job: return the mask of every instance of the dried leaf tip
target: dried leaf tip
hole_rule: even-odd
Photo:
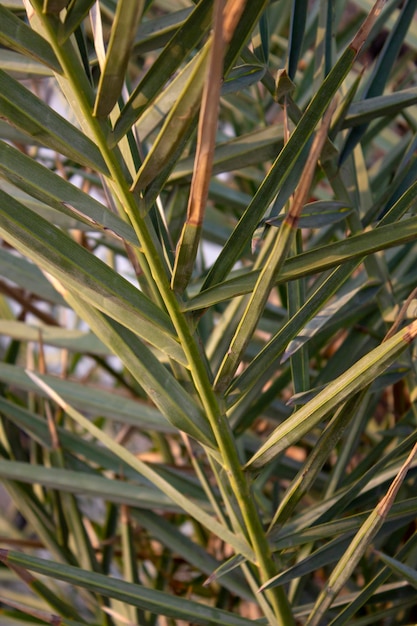
[[[377,0],[373,7],[355,36],[350,45],[351,48],[357,53],[359,52],[369,35],[374,25],[376,20],[380,14],[387,1],[388,0]]]
[[[406,327],[406,331],[404,335],[404,340],[405,342],[410,343],[417,337],[417,319],[410,324]]]

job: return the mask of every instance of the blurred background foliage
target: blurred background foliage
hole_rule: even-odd
[[[415,0],[251,0],[136,0],[7,0],[0,3],[0,475],[2,481],[0,527],[0,624],[135,625],[205,624],[409,625],[417,623],[416,373],[417,247],[417,107],[417,27]]]

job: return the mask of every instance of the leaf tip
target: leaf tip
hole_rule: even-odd
[[[417,319],[407,326],[406,331],[404,335],[404,341],[407,343],[411,343],[417,336]]]

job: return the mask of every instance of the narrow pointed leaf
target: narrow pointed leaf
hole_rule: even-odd
[[[108,354],[108,350],[92,333],[80,330],[61,328],[56,326],[38,325],[34,325],[12,320],[4,320],[0,319],[0,335],[11,337],[20,341],[28,341],[37,342],[41,340],[45,345],[51,345],[72,351],[80,352],[85,351],[94,354],[103,355]]]
[[[378,590],[384,588],[384,582],[389,578],[390,574],[388,567],[384,567],[365,587],[359,594],[355,594],[355,596],[331,623],[331,626],[341,626],[345,624],[348,624],[351,619],[360,609],[363,606],[376,594]],[[413,550],[416,542],[416,535],[414,535],[406,541],[396,555],[396,560],[403,558],[407,558],[408,554]]]
[[[12,551],[1,549],[0,558],[3,563],[15,565],[57,580],[61,580],[75,586],[84,588],[107,597],[116,599],[129,605],[138,606],[157,615],[164,615],[180,620],[191,621],[196,624],[216,623],[222,626],[248,626],[253,625],[253,620],[243,618],[236,614],[223,610],[147,587],[126,582],[117,578],[110,577],[100,574],[86,571],[75,567],[59,564],[52,561]]]
[[[109,392],[105,390],[100,390],[100,399],[95,398],[88,406],[86,401],[81,406],[79,395],[68,393],[68,386],[55,377],[43,375],[41,379],[52,385],[57,390],[63,390],[63,396],[87,413],[95,413],[133,426],[146,434],[157,432],[172,434],[177,431],[162,416],[159,412],[148,404],[138,402]],[[90,467],[95,474],[97,466],[102,470],[109,470],[129,481],[142,484],[142,477],[137,471],[107,448],[86,438],[80,438],[78,434],[58,425],[57,432],[59,441],[69,467],[79,468],[78,462],[73,463],[73,459],[80,459]],[[29,438],[36,442],[45,449],[51,449],[51,436],[45,419],[0,397],[0,407],[4,415],[26,433]],[[159,464],[154,467],[158,473],[171,481],[172,485],[185,495],[197,501],[201,501],[202,506],[206,506],[205,494],[192,477]],[[43,397],[49,397],[24,373],[28,382],[27,387]],[[90,397],[97,394],[97,390],[89,389]],[[116,406],[117,400],[121,408],[119,415]],[[144,481],[148,488],[150,483]],[[129,405],[130,413],[126,412]],[[74,384],[80,389],[81,385]],[[113,410],[113,417],[109,414]]]
[[[288,76],[292,79],[294,78],[299,60],[301,55],[304,38],[304,34],[308,10],[308,0],[295,0],[292,4],[291,21],[291,29],[289,41]]]
[[[7,241],[36,262],[42,270],[49,273],[60,283],[77,292],[94,306],[128,326],[148,341],[185,365],[186,361],[182,350],[173,333],[169,318],[128,281],[115,273],[112,269],[55,227],[30,211],[25,207],[0,190],[0,232]]]
[[[253,84],[259,83],[263,77],[266,70],[264,66],[248,63],[232,69],[225,80],[222,85],[221,92],[222,96],[241,91],[249,87]]]
[[[13,78],[0,69],[0,115],[11,124],[32,137],[43,145],[52,149],[84,165],[105,173],[107,169],[98,149],[91,140],[87,138],[84,134]]]
[[[346,207],[346,203],[338,201],[317,201],[306,204],[303,208],[299,218],[298,228],[318,228],[337,223],[349,216],[353,209],[350,207]],[[280,216],[266,220],[266,223],[272,226],[279,226],[283,221],[285,216]]]
[[[30,294],[31,293],[47,301],[61,306],[65,306],[65,301],[38,267],[23,257],[19,257],[7,250],[0,248],[0,262],[3,275],[8,277],[9,280],[25,290]]]
[[[248,462],[247,466],[256,468],[264,465],[272,460],[285,449],[300,439],[322,420],[326,415],[354,393],[363,388],[370,383],[393,362],[417,335],[417,322],[414,322],[366,355],[353,366],[340,376],[310,401],[275,429],[268,439]]]
[[[71,432],[61,427],[57,427],[57,432],[62,449],[69,466],[72,466],[72,458],[87,460],[90,465],[99,467],[122,475],[125,480],[139,481],[139,476],[137,472],[107,449],[95,442],[80,438],[78,434]],[[51,445],[50,433],[44,419],[37,415],[17,406],[13,403],[0,398],[0,406],[4,416],[24,431],[30,439],[38,443],[43,447],[49,449]],[[177,487],[190,496],[202,500],[202,493],[185,477],[177,475],[176,480]],[[39,394],[39,388],[26,376],[32,385],[32,390]],[[141,426],[138,419],[136,427],[146,429],[145,425]],[[150,422],[147,429],[150,433],[153,426]],[[56,379],[52,383],[58,388]],[[106,393],[106,398],[111,394]],[[47,395],[41,392],[42,396]],[[153,432],[157,431],[156,427]]]
[[[417,452],[417,444],[415,445],[385,495],[368,517],[352,540],[348,548],[331,574],[328,581],[319,596],[307,621],[305,626],[318,626],[326,612],[351,575],[358,562],[363,556],[387,517],[388,513],[412,463]]]
[[[122,362],[141,386],[147,393],[149,397],[171,423],[178,429],[187,433],[203,444],[214,446],[214,439],[207,420],[198,406],[168,370],[153,354],[149,349],[128,330],[112,320],[104,316],[75,294],[67,293],[68,301],[74,309],[88,323],[95,333]]]
[[[53,387],[68,403],[86,413],[91,413],[103,416],[113,421],[119,420],[140,429],[165,433],[173,433],[174,429],[156,408],[148,404],[101,388],[98,394],[97,389],[81,383],[57,378],[50,375],[39,375],[48,385]],[[23,368],[0,362],[0,381],[28,392],[39,391],[39,387],[28,377]]]
[[[78,47],[76,39],[60,40],[61,22],[56,16],[43,13],[41,0],[23,0],[31,27],[37,32],[47,38],[64,68],[65,72],[65,77],[56,76],[57,83],[62,94],[68,103],[69,109],[78,122],[79,127],[83,130],[87,138],[96,140],[98,135],[103,141],[103,134],[107,135],[108,127],[104,124],[92,119],[91,111],[94,103],[94,93],[88,70],[85,66],[83,60],[84,51]],[[92,167],[100,172],[107,173],[107,167],[100,163]],[[66,77],[71,77],[71,81]]]
[[[34,31],[4,6],[0,3],[0,43],[17,51],[29,56],[46,65],[54,71],[60,73],[62,72],[60,65],[49,43],[42,37]]]
[[[280,151],[283,145],[282,129],[282,125],[279,124],[242,135],[226,142],[218,143],[215,148],[213,163],[213,175],[219,173],[226,172],[252,165],[271,159]],[[184,181],[192,176],[194,160],[191,156],[180,160],[169,178],[170,182]]]
[[[132,227],[118,216],[110,211],[98,201],[61,177],[20,151],[5,142],[0,141],[0,175],[5,178],[28,194],[59,211],[81,220],[85,223],[115,233],[124,240],[134,245],[138,245],[137,237]]]
[[[409,566],[381,552],[377,551],[376,553],[383,562],[399,577],[406,580],[411,585],[417,590],[417,573],[416,569]]]
[[[399,17],[394,27],[385,42],[383,50],[379,56],[375,67],[369,80],[362,97],[367,98],[378,96],[383,93],[384,88],[391,72],[404,41],[406,35],[415,15],[415,2],[412,0],[407,0],[402,7]],[[352,129],[347,138],[340,157],[341,164],[348,156],[361,139],[366,129],[366,125],[362,125]]]
[[[71,35],[81,23],[88,13],[95,1],[96,0],[78,0],[75,2],[71,2],[66,15],[65,20],[60,33],[60,39],[63,41]]]
[[[386,116],[400,114],[405,108],[417,104],[417,88],[412,88],[406,89],[393,93],[354,102],[349,108],[347,114],[342,123],[343,128],[358,126],[364,123],[373,121],[379,116]]]
[[[110,436],[100,429],[71,407],[51,388],[47,386],[35,374],[29,373],[40,387],[44,389],[52,399],[60,405],[74,420],[108,448],[142,475],[175,502],[186,512],[207,528],[232,546],[237,551],[253,561],[253,553],[245,540],[231,532],[230,530],[204,511],[200,506],[175,488],[172,484],[159,475],[152,467],[143,462],[134,454],[118,443]]]
[[[205,69],[207,64],[209,47],[206,43],[206,46],[193,63],[193,70],[185,88],[166,119],[152,147],[141,166],[132,185],[132,190],[145,190],[157,176],[167,168],[172,169],[193,129],[200,102],[205,76]],[[170,174],[168,170],[166,177]]]
[[[382,226],[371,231],[367,231],[336,243],[327,244],[320,247],[300,254],[287,260],[284,264],[276,279],[276,284],[282,284],[288,281],[327,270],[355,258],[359,258],[372,253],[406,243],[414,240],[417,235],[417,218],[412,218],[390,225]],[[184,310],[198,310],[228,299],[251,292],[259,274],[259,269],[230,279],[214,287],[206,289],[186,303]]]
[[[374,511],[363,513],[346,518],[346,526],[343,519],[334,524],[330,522],[325,525],[313,527],[311,534],[308,529],[300,534],[303,542],[327,540],[325,544],[319,547],[307,557],[271,579],[267,585],[284,585],[297,578],[327,566],[340,560],[340,556],[349,546],[352,542],[352,537],[359,534],[361,529],[368,523],[370,518],[375,521]],[[394,503],[392,507],[384,520],[386,525],[396,530],[407,525],[413,518],[413,500],[405,504],[402,502]],[[283,539],[281,546],[292,546],[289,537]],[[382,524],[377,523],[374,532],[385,532],[381,528]],[[330,539],[328,538],[333,536],[332,529],[338,536]]]
[[[333,109],[331,107],[326,113],[322,123],[313,141],[302,179],[297,187],[294,197],[284,221],[275,238],[270,252],[263,262],[263,266],[246,307],[218,371],[215,382],[217,389],[224,390],[229,384],[233,376],[261,316],[277,275],[287,256],[296,233],[299,216],[309,193],[316,166],[326,139]]]
[[[185,290],[191,277],[201,237],[201,228],[203,223],[208,194],[209,184],[211,176],[214,150],[216,140],[220,91],[220,87],[223,71],[223,60],[226,43],[225,34],[225,19],[223,13],[223,4],[218,0],[214,0],[212,42],[203,92],[200,112],[195,160],[189,196],[186,220],[177,247],[171,285],[174,290],[181,293]]]
[[[323,82],[319,90],[315,95],[297,125],[289,140],[279,154],[273,164],[269,173],[262,183],[258,190],[211,269],[204,283],[203,289],[220,282],[225,278],[251,240],[253,232],[263,216],[267,208],[285,181],[289,176],[296,161],[302,151],[306,147],[315,128],[352,66],[380,9],[385,0],[378,0],[356,36]]]
[[[27,78],[52,76],[53,71],[45,65],[18,52],[15,52],[11,50],[3,49],[0,55],[0,68],[9,74],[23,78],[21,79]],[[5,134],[0,131],[0,135],[5,139]],[[4,121],[1,126],[6,129],[6,124]],[[25,142],[29,142],[29,137],[25,137]]]
[[[113,478],[111,479],[95,474],[55,467],[49,467],[21,462],[0,460],[0,479],[6,479],[31,484],[38,484],[60,491],[102,499],[108,501],[146,509],[160,508],[167,511],[180,512],[180,508],[158,490],[145,484],[136,484]]]
[[[149,15],[149,19],[142,21],[137,30],[134,49],[135,53],[142,54],[149,51],[161,49],[162,50],[175,34],[192,12],[194,7],[190,6],[182,9],[181,8],[170,13],[162,13],[155,16]]]
[[[314,317],[288,345],[281,359],[281,363],[283,363],[294,354],[320,330],[331,318],[361,290],[361,286],[348,292],[342,296],[337,296],[334,302],[333,302],[320,311],[320,313]]]
[[[1,594],[0,600],[4,606],[13,608],[24,614],[37,618],[41,623],[52,624],[50,625],[60,624],[60,626],[85,626],[85,622],[78,621],[62,618],[55,614],[38,609],[32,607],[12,599]],[[13,624],[23,624],[26,622],[14,621]]]
[[[100,78],[94,108],[94,114],[98,117],[105,117],[110,113],[120,96],[137,26],[145,4],[145,0],[119,0],[117,3],[116,12],[112,26],[109,44],[106,53],[105,63]]]
[[[183,60],[194,50],[208,30],[210,23],[212,4],[211,0],[203,0],[196,5],[187,19],[180,27],[158,57],[152,67],[152,71],[148,71],[134,91],[115,124],[114,133],[114,140],[118,141],[131,127],[139,118],[152,101],[178,68]]]

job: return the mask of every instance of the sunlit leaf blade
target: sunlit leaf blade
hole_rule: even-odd
[[[226,389],[230,383],[253,333],[261,317],[277,275],[290,251],[292,243],[296,235],[299,216],[309,194],[317,163],[325,143],[334,106],[327,110],[320,127],[316,134],[312,143],[302,177],[295,191],[293,199],[289,205],[288,211],[277,235],[272,230],[273,239],[268,236],[267,255],[263,259],[261,270],[247,304],[242,313],[241,319],[231,340],[216,376],[215,383],[216,388],[220,390]]]
[[[294,566],[278,574],[268,584],[274,585],[287,584],[299,576],[305,576],[324,567],[328,566],[336,561],[338,555],[348,547],[354,532],[350,532],[332,539],[325,544],[316,549],[313,553]]]
[[[87,460],[89,464],[95,464],[100,467],[122,474],[126,480],[138,480],[138,473],[127,464],[123,462],[109,450],[95,443],[78,437],[78,435],[58,426],[57,431],[61,447],[66,455],[71,455],[77,459]],[[49,448],[51,441],[50,433],[44,419],[0,397],[0,406],[4,416],[19,427],[32,439],[44,447]],[[162,418],[161,414],[151,407],[147,407],[149,415],[153,412],[155,418],[152,422],[152,416],[148,419],[142,419],[140,404],[130,400],[129,405],[136,404],[136,419],[132,420],[137,428],[150,432],[174,432],[173,428],[165,420],[165,431],[161,426]],[[89,408],[87,402],[81,403],[76,394],[70,395],[65,385],[59,384],[59,380],[43,375],[41,379],[46,381],[62,392],[63,396],[86,412],[92,410],[100,411],[100,407],[91,403]],[[202,493],[189,482],[179,477],[177,479],[183,493],[188,493],[189,497],[201,498]],[[31,391],[35,391],[43,397],[48,397],[26,374],[22,372],[21,377],[25,376],[28,382],[27,386]],[[101,405],[104,406],[106,400],[111,400],[109,392],[104,391],[104,397]],[[126,414],[124,399],[119,396],[124,414]],[[110,406],[100,413],[104,415],[115,408]],[[7,377],[2,376],[1,380],[6,381]],[[89,390],[91,396],[93,390]],[[9,380],[14,378],[9,376]]]
[[[207,421],[199,407],[162,363],[155,357],[151,351],[128,330],[112,320],[104,316],[95,309],[77,297],[77,295],[68,293],[67,298],[71,305],[90,326],[98,337],[117,355],[145,391],[153,402],[176,428],[189,434],[202,443],[208,445],[214,445],[214,439]]]
[[[72,159],[77,162],[102,172],[108,171],[96,146],[80,131],[9,75],[0,70],[0,115],[11,124],[29,135],[42,144]]]
[[[201,40],[209,28],[211,16],[212,2],[208,0],[199,2],[160,54],[153,65],[152,71],[148,71],[134,91],[119,117],[114,128],[114,137],[117,142],[139,118],[180,65],[187,55],[191,53]]]
[[[81,23],[96,0],[78,0],[75,2],[71,2],[66,14],[65,19],[60,32],[60,39],[65,39],[70,36]]]
[[[195,59],[193,63],[193,70],[185,88],[166,119],[152,147],[138,171],[131,189],[143,191],[163,172],[167,178],[170,171],[165,172],[167,167],[171,169],[182,152],[183,148],[193,129],[200,102],[205,76],[209,47],[206,45],[202,52]]]
[[[232,572],[236,572],[237,568],[244,563],[244,559],[240,556],[233,556],[225,562],[222,565],[212,572],[208,579],[207,578],[206,584],[210,583],[219,579],[223,577],[223,576]]]
[[[304,559],[298,563],[284,571],[279,573],[269,584],[283,585],[287,584],[296,578],[303,576],[335,563],[340,557],[341,552],[347,549],[354,535],[366,521],[368,513],[355,516],[347,520],[347,529],[343,532],[337,532],[337,537],[331,538],[329,531],[332,527],[332,524],[326,525],[328,532],[322,539],[328,540],[325,544],[320,546]],[[387,527],[397,530],[397,528],[403,526],[412,520],[411,502],[410,507],[406,514],[399,516],[398,520],[395,519],[395,515],[388,515],[385,523],[385,527],[380,532],[384,531],[389,532]],[[308,530],[304,535],[307,542]],[[283,541],[282,545],[289,542]]]
[[[142,141],[146,141],[163,123],[185,88],[193,69],[197,59],[192,59],[187,65],[178,72],[168,84],[154,99],[145,109],[135,125],[135,131]]]
[[[256,2],[246,2],[245,9],[241,14],[229,47],[225,56],[225,68],[227,68],[227,75],[234,66],[238,64],[238,59],[240,55],[245,56],[245,48],[244,44],[252,34],[254,29],[261,19],[268,5],[267,0],[256,0]],[[228,8],[232,15],[235,10],[239,10],[240,1],[231,0]],[[251,56],[251,60],[258,59],[257,57]]]
[[[104,117],[110,113],[120,96],[138,22],[142,14],[145,2],[141,0],[134,2],[130,0],[118,0],[115,17],[112,26],[109,44],[106,53],[105,63],[101,73],[94,108],[94,114],[98,117]]]
[[[59,63],[49,43],[42,37],[35,32],[22,20],[17,17],[2,4],[0,4],[0,43],[17,51],[29,56],[46,65],[54,71],[59,73],[62,71]]]
[[[331,386],[327,387],[280,425],[274,431],[267,440],[248,462],[247,467],[261,467],[275,458],[278,454],[301,438],[333,409],[339,405],[352,394],[358,391],[371,382],[393,362],[417,335],[417,321],[413,323],[367,354],[343,374],[333,381]]]
[[[391,508],[401,486],[406,477],[408,471],[412,465],[417,451],[416,443],[409,455],[391,484],[387,492],[359,529],[346,551],[332,572],[323,590],[319,596],[307,621],[307,626],[318,626],[331,604],[353,572],[356,565],[363,556],[379,530],[382,526]]]
[[[41,341],[45,344],[67,349],[71,351],[80,351],[85,350],[92,354],[103,355],[108,354],[108,350],[93,334],[85,331],[66,329],[54,326],[48,326],[44,324],[38,325],[34,325],[12,320],[4,320],[0,319],[0,335],[11,337],[20,341]]]
[[[181,348],[174,336],[168,317],[140,292],[96,257],[77,244],[63,233],[0,190],[1,205],[0,210],[0,231],[3,237],[19,250],[31,258],[35,258],[41,268],[52,275],[60,283],[65,284],[68,288],[81,293],[82,297],[122,323],[131,327],[133,331],[141,334],[148,341],[184,364],[186,364]]]
[[[316,503],[314,508],[304,511],[299,522],[304,529],[312,524],[325,524],[350,508],[353,512],[358,511],[357,506],[373,508],[381,493],[386,490],[389,485],[399,472],[410,449],[415,446],[417,439],[416,433],[412,432],[411,434],[403,438],[393,450],[389,451],[380,459],[380,453],[384,446],[376,448],[376,454],[371,466],[367,463],[361,463],[360,468],[353,480],[342,486],[330,497],[321,502]],[[398,509],[407,515],[412,510],[413,504],[409,499],[397,503]],[[351,421],[352,430],[355,424]]]
[[[302,274],[301,265],[304,265],[305,275],[330,268],[356,257],[361,257],[369,254],[414,240],[416,235],[417,223],[417,218],[409,218],[391,225],[382,226],[336,243],[324,246],[319,250],[312,250],[301,254],[289,260],[277,280],[284,281],[291,279],[289,277],[298,277]],[[325,254],[328,260],[324,259]]]
[[[392,225],[382,226],[378,228],[333,244],[329,244],[303,253],[287,260],[284,264],[277,278],[276,285],[292,280],[329,269],[356,257],[362,257],[369,254],[409,242],[414,240],[417,234],[417,218],[411,218]],[[216,286],[203,291],[191,299],[185,306],[184,310],[197,310],[211,305],[215,302],[222,301],[251,292],[260,271],[256,270],[248,274],[239,275]]]
[[[335,269],[318,288],[304,303],[298,311],[279,330],[264,347],[243,373],[239,375],[231,385],[228,395],[230,404],[235,404],[240,394],[244,396],[256,393],[262,386],[266,362],[276,362],[281,359],[289,340],[294,339],[304,326],[306,321],[311,320],[331,298],[336,292],[340,290],[358,264],[354,261]],[[363,297],[365,301],[374,299],[378,293],[380,285],[371,286],[363,291]],[[232,420],[235,413],[240,414],[241,410],[238,401],[236,407],[230,411]],[[312,392],[311,397],[315,395],[317,390]]]
[[[398,363],[394,363],[394,365],[388,367],[386,371],[379,376],[370,387],[371,391],[375,393],[381,392],[388,387],[395,384],[403,379],[409,371],[407,367],[399,365]],[[300,406],[311,400],[324,386],[295,394],[287,401],[287,406]]]
[[[394,502],[384,518],[384,527],[375,515],[375,511],[368,511],[341,519],[337,523],[329,522],[309,528],[302,528],[298,539],[304,543],[326,540],[325,544],[318,547],[310,554],[297,563],[277,575],[268,584],[283,585],[300,576],[304,576],[309,573],[333,563],[339,560],[341,551],[346,549],[352,541],[353,535],[360,535],[360,531],[370,520],[377,523],[373,530],[381,534],[389,534],[391,530],[396,530],[407,525],[412,519],[415,498],[406,501]],[[277,533],[283,535],[278,543],[280,547],[291,547],[292,543],[290,535],[290,530],[288,527],[286,536],[281,530]],[[382,579],[383,581],[389,576],[385,575]],[[376,577],[381,580],[380,574]]]
[[[190,620],[194,623],[203,625],[212,622],[224,626],[249,626],[253,621],[221,609],[199,603],[161,591],[126,582],[121,580],[90,572],[74,567],[61,565],[48,560],[2,549],[0,553],[0,557],[3,563],[19,566],[39,573],[48,577],[67,582],[90,590],[110,598],[114,598],[133,606],[138,606],[158,615],[164,615],[178,619]]]
[[[46,66],[29,57],[14,51],[3,49],[0,55],[0,68],[9,74],[21,77],[22,78],[52,76],[53,71]],[[5,133],[0,131],[0,136],[6,138]],[[6,128],[6,123],[2,122],[2,127]],[[25,136],[25,141],[29,142],[29,137]],[[9,125],[9,130],[12,131],[12,129]]]
[[[354,394],[336,410],[334,415],[325,428],[319,440],[303,466],[291,482],[276,511],[270,524],[269,531],[271,532],[274,527],[280,528],[289,520],[297,505],[306,493],[310,491],[317,479],[320,472],[332,451],[343,436],[346,430],[364,401],[364,397],[368,390],[364,388],[361,392]]]
[[[80,425],[114,453],[128,464],[180,506],[183,510],[231,545],[238,552],[250,559],[253,559],[253,552],[243,538],[234,534],[225,526],[208,514],[197,504],[186,495],[176,489],[174,485],[159,474],[153,468],[142,461],[134,454],[115,441],[113,437],[107,434],[66,403],[54,390],[43,382],[38,376],[28,372],[31,378],[56,402]]]
[[[37,466],[26,463],[0,460],[0,479],[12,480],[30,484],[38,483],[48,487],[70,493],[100,498],[113,502],[147,509],[157,507],[167,511],[176,512],[180,510],[178,506],[174,504],[159,491],[145,484],[134,484],[120,480],[106,478],[95,474],[54,467]]]
[[[149,432],[155,431],[169,433],[175,432],[173,428],[157,409],[150,405],[116,393],[101,388],[99,395],[96,388],[70,380],[63,380],[50,375],[39,375],[43,381],[55,389],[65,401],[85,413],[103,416],[113,421],[119,421]],[[0,380],[7,384],[15,387],[24,391],[41,393],[38,386],[30,379],[21,367],[0,363]],[[7,407],[2,406],[2,411],[7,411]]]
[[[148,404],[137,402],[119,395],[117,399],[105,390],[100,390],[100,399],[92,399],[89,403],[81,400],[83,393],[80,385],[67,381],[67,386],[55,377],[45,375],[40,378],[62,393],[67,400],[79,406],[83,411],[96,413],[118,420],[123,418],[125,425],[129,423],[146,434],[161,432],[172,435],[175,431],[159,412]],[[127,480],[133,480],[137,484],[143,482],[141,475],[132,467],[113,453],[110,449],[85,438],[80,438],[78,434],[58,425],[57,430],[59,442],[69,468],[80,468],[77,460],[81,460],[91,468],[98,468],[111,471]],[[51,445],[51,436],[44,418],[20,407],[0,397],[0,406],[4,416],[19,427],[34,441],[44,448],[49,449]],[[202,507],[206,501],[204,493],[198,485],[184,473],[181,474],[162,465],[156,465],[155,470],[170,480],[177,489],[190,498],[201,501]],[[27,388],[38,393],[43,397],[48,396],[23,372],[27,382]],[[73,386],[78,390],[71,395],[68,390]],[[121,409],[118,415],[116,405],[118,400]],[[93,397],[93,389],[88,389],[89,397]],[[113,417],[109,414],[113,410]],[[2,380],[7,379],[2,375]]]
[[[317,523],[317,516],[313,522],[306,509],[284,527],[273,529],[269,538],[277,550],[289,548],[295,545],[303,545],[318,541],[318,550],[321,549],[321,542],[346,535],[351,536],[356,533],[367,517],[371,509],[360,513],[354,513],[350,511],[351,514],[321,523]],[[403,518],[408,520],[411,516],[416,503],[416,497],[395,502],[389,512],[386,520],[397,528]],[[399,464],[395,471],[390,473],[389,479],[384,482],[378,483],[378,491],[393,479],[401,464]],[[324,511],[329,502],[325,500],[314,505]],[[306,556],[306,560],[314,559],[314,552],[310,555]],[[336,496],[329,500],[334,503]],[[353,509],[355,512],[357,502],[355,502]],[[292,567],[297,568],[298,563]]]
[[[142,102],[143,106],[141,115],[136,124],[136,129],[140,138],[144,139],[159,125],[165,120],[185,88],[197,60],[194,56],[192,61],[188,63],[184,69],[180,71],[164,89],[151,103],[146,104],[146,100]],[[242,47],[242,41],[246,41],[265,7],[266,1],[262,0],[258,3],[253,2],[247,5],[237,27],[237,36],[233,38],[229,49],[226,55],[225,72],[227,76],[232,69]],[[200,20],[210,22],[212,2],[207,0],[206,8],[209,13]],[[187,37],[194,33],[198,32],[201,27],[197,25],[194,29],[187,30]],[[199,2],[195,10],[203,9],[204,3]],[[182,49],[180,39],[177,43],[178,49]],[[156,72],[153,79],[162,73]],[[165,62],[170,62],[168,57]]]
[[[102,133],[107,131],[106,126],[97,120],[93,128],[91,111],[94,101],[94,91],[91,83],[89,70],[85,65],[85,50],[82,36],[79,38],[60,40],[61,22],[56,16],[43,13],[41,0],[24,0],[25,6],[30,24],[35,31],[46,37],[49,41],[65,70],[65,77],[55,76],[61,93],[67,101],[71,114],[77,121],[80,128],[85,134],[87,138],[97,140],[97,132],[103,139]],[[101,172],[107,173],[107,168],[99,165],[93,168]],[[72,79],[68,81],[68,76],[75,77],[75,85]]]
[[[204,172],[195,168],[197,113],[183,129],[163,127],[175,107],[186,98],[192,75],[211,42],[212,0],[146,0],[132,44],[132,24],[116,20],[118,0],[69,0],[21,0],[0,0],[1,5],[50,45],[63,73],[34,57],[22,33],[1,45],[0,69],[69,122],[94,146],[105,171],[77,144],[67,146],[74,136],[31,104],[28,118],[22,96],[15,114],[20,127],[0,118],[0,279],[0,468],[7,493],[1,492],[0,534],[13,549],[92,571],[201,605],[230,611],[233,618],[283,626],[318,622],[334,626],[413,622],[415,589],[378,559],[372,546],[410,566],[417,544],[414,534],[416,458],[394,503],[367,520],[415,444],[416,345],[385,345],[388,338],[415,319],[417,295],[416,21],[412,19],[405,35],[397,24],[412,12],[409,0],[270,1],[218,0],[224,17],[244,6],[236,31],[225,49],[220,104],[210,128],[217,127],[211,174],[206,170],[197,187],[203,191],[197,237],[184,237],[180,272],[188,263],[186,280],[171,281],[193,177]],[[155,599],[153,611],[78,585],[15,569],[18,579],[30,581],[26,594],[9,563],[0,573],[13,607],[2,606],[1,615],[6,624],[84,622],[97,626],[168,622],[198,623],[185,604],[180,617],[164,615]],[[271,255],[277,236],[311,160],[315,168],[301,217]],[[111,62],[122,70],[107,94],[115,106],[101,118],[93,115],[100,75]],[[328,102],[339,101],[320,158],[308,159],[313,137]],[[340,166],[339,153],[352,129],[367,128],[347,160]],[[371,98],[365,91],[377,72],[385,87]],[[131,186],[152,151],[162,159],[144,167],[143,185]],[[112,31],[127,34],[119,51],[111,44]],[[59,597],[70,598],[75,612],[59,607]],[[0,101],[11,112],[15,104],[6,91]],[[189,100],[198,110],[203,100],[194,93]],[[271,460],[262,447],[272,435]],[[218,613],[201,621],[219,624]],[[48,131],[56,146],[45,143]]]
[[[138,246],[137,238],[132,227],[117,215],[111,212],[99,202],[63,178],[5,142],[0,141],[0,175],[27,193],[55,209],[82,221],[86,224],[101,227],[115,233],[124,240]]]

